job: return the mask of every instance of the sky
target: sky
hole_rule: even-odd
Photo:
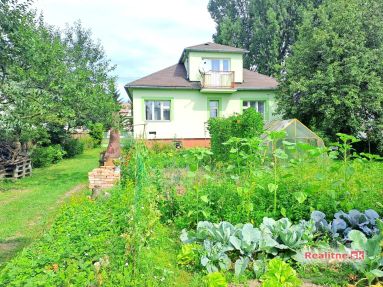
[[[67,0],[35,0],[34,6],[38,11],[42,11],[45,19],[48,24],[64,28],[66,24],[70,24],[77,20],[81,20],[83,26],[92,29],[94,39],[99,39],[112,63],[117,65],[115,73],[118,77],[118,84],[122,97],[128,98],[123,88],[124,84],[177,63],[181,55],[183,48],[210,41],[215,30],[215,24],[207,10],[208,0]]]

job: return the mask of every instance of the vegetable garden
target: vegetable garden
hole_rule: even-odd
[[[311,283],[323,286],[358,286],[379,285],[379,278],[383,277],[382,243],[383,235],[382,212],[383,165],[380,156],[353,151],[353,145],[358,139],[339,133],[339,141],[330,148],[313,147],[302,143],[292,143],[283,140],[283,134],[271,133],[267,135],[273,146],[272,150],[266,148],[260,137],[231,136],[232,124],[243,124],[242,131],[246,131],[246,121],[252,121],[256,115],[248,114],[229,122],[211,124],[219,133],[220,139],[215,138],[212,128],[212,149],[179,149],[163,144],[154,144],[150,150],[140,141],[125,143],[125,151],[121,162],[122,178],[120,185],[111,191],[111,197],[93,200],[85,196],[76,197],[62,211],[49,232],[8,263],[0,272],[0,285],[9,286],[263,286],[300,286]],[[340,253],[363,252],[364,260],[307,260],[305,252],[330,252],[335,250]],[[227,138],[222,138],[225,129]]]

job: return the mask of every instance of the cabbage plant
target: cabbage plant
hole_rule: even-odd
[[[377,221],[380,217],[378,213],[370,208],[363,213],[355,209],[346,213],[342,211],[336,212],[332,221],[328,222],[324,213],[317,211],[312,212],[311,216],[311,220],[314,222],[316,231],[320,233],[327,233],[331,236],[333,240],[338,241],[344,242],[349,241],[348,234],[353,230],[358,230],[368,237],[371,237],[380,232],[377,225]]]
[[[199,222],[195,231],[189,231],[183,230],[180,237],[182,242],[186,244],[195,243],[203,245],[203,250],[201,254],[201,265],[205,267],[208,272],[215,272],[221,270],[227,270],[231,267],[232,261],[230,260],[235,260],[234,267],[236,275],[243,273],[252,264],[254,272],[258,275],[259,271],[263,269],[263,262],[259,260],[258,255],[266,255],[279,256],[287,259],[294,255],[298,249],[302,248],[312,238],[313,222],[307,222],[303,221],[298,224],[293,225],[286,217],[276,221],[270,218],[265,218],[259,229],[249,223],[245,224],[239,224],[234,226],[230,223],[224,221],[216,224],[206,221]]]

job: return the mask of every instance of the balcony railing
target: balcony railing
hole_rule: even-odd
[[[202,88],[221,89],[233,89],[235,85],[234,78],[234,71],[210,71],[202,74],[202,78],[201,83]]]

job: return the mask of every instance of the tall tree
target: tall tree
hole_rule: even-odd
[[[286,72],[280,79],[281,89],[277,98],[280,112],[287,117],[296,117],[300,119],[306,124],[321,131],[331,139],[335,139],[335,133],[340,132],[357,135],[365,140],[365,144],[372,143],[373,149],[383,152],[383,8],[383,1],[367,0],[326,0],[320,7],[307,13],[299,30],[299,36],[292,50],[292,54],[287,60],[284,68]]]
[[[112,124],[113,114],[119,109],[119,105],[113,96],[115,84],[115,79],[110,73],[114,69],[99,42],[93,41],[91,32],[77,23],[62,31],[46,24],[43,17],[37,17],[27,4],[18,4],[18,0],[1,0],[0,12],[0,31],[1,35],[0,62],[2,69],[0,87],[0,137],[4,139],[25,141],[44,138],[53,133],[66,132],[72,127],[77,127],[92,123],[99,122],[107,126]]]
[[[320,4],[322,0],[231,0],[227,1],[219,0],[209,0],[208,9],[212,17],[217,24],[217,31],[213,37],[215,42],[228,45],[232,45],[250,50],[245,57],[245,66],[257,70],[262,73],[269,75],[276,75],[280,73],[281,67],[285,60],[290,53],[291,47],[295,41],[297,36],[297,27],[302,21],[302,16],[305,11]]]

